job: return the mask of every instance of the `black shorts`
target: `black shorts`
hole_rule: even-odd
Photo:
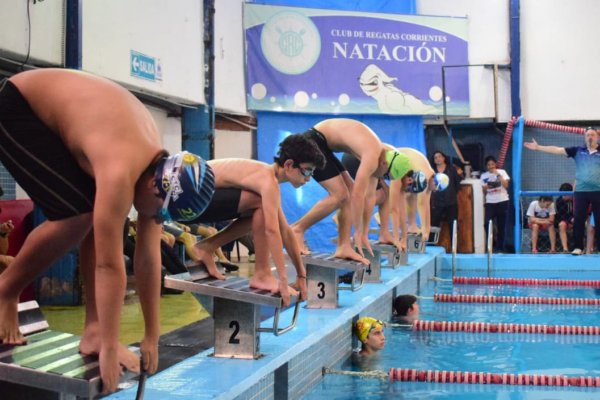
[[[94,211],[93,210],[96,187],[94,179],[81,168],[58,134],[50,130],[37,116],[14,84],[7,79],[0,81],[0,160],[18,184],[24,189],[35,204],[39,206],[49,220],[59,220]]]
[[[324,181],[339,175],[346,170],[338,158],[334,154],[330,148],[328,147],[326,139],[323,134],[314,128],[312,128],[303,134],[306,135],[315,142],[325,157],[326,163],[323,169],[319,169],[315,170],[313,177],[315,181],[320,182]]]
[[[341,162],[354,181],[356,179],[356,175],[360,164],[360,160],[353,155],[348,153],[344,153]],[[382,189],[381,181],[382,180],[378,179],[376,190]]]
[[[223,221],[239,218],[240,214],[238,210],[240,202],[242,190],[237,188],[217,188],[206,210],[197,218],[187,224],[192,224],[207,223]]]

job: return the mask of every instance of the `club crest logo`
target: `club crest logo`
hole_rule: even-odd
[[[312,21],[304,15],[294,12],[285,11],[276,14],[265,23],[261,35],[261,46],[263,54],[272,67],[285,74],[294,75],[303,73],[310,69],[319,58],[321,47],[321,40],[318,30]]]

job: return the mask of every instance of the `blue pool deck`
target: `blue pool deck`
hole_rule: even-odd
[[[212,357],[212,348],[187,359],[149,378],[146,384],[144,398],[150,400],[193,399],[297,399],[310,390],[322,377],[322,367],[332,367],[349,355],[356,343],[352,336],[352,323],[360,316],[367,315],[386,320],[392,315],[392,300],[396,295],[404,293],[418,293],[428,280],[442,269],[450,271],[452,260],[441,247],[428,247],[425,254],[410,254],[409,265],[393,269],[384,268],[381,272],[382,283],[368,283],[357,292],[340,291],[338,309],[307,309],[302,307],[295,328],[282,336],[265,333],[260,333],[260,351],[264,356],[256,360],[225,359]],[[496,270],[529,269],[564,270],[600,269],[600,256],[575,257],[568,255],[495,255],[492,260],[492,268]],[[458,255],[457,260],[458,271],[479,270],[484,277],[487,269],[487,255]],[[136,385],[106,398],[113,399],[135,399]],[[280,324],[286,325],[292,319],[292,309],[288,309],[280,316]],[[263,321],[263,326],[272,326],[272,320]]]

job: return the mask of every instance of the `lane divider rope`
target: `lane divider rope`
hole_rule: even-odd
[[[435,294],[433,298],[437,302],[462,303],[498,303],[521,304],[528,304],[569,305],[585,305],[596,306],[600,305],[600,299],[596,298],[555,298],[533,297],[511,296],[496,296],[474,295],[466,295],[462,294],[458,295],[446,294]]]
[[[340,375],[355,376],[365,378],[374,378],[382,380],[388,379],[393,381],[416,382],[454,383],[471,384],[495,384],[529,386],[586,387],[600,387],[600,376],[577,376],[530,374],[495,373],[485,372],[454,371],[440,370],[420,370],[404,368],[390,368],[388,372],[379,370],[363,371],[358,371],[336,370],[328,368],[323,368],[323,375],[331,374]]]
[[[506,323],[493,323],[466,321],[442,321],[418,320],[413,322],[413,330],[418,331],[457,332],[488,333],[536,333],[566,335],[600,335],[600,326],[581,326],[559,325],[528,324]]]
[[[390,380],[401,381],[436,382],[447,383],[482,384],[524,385],[537,386],[566,386],[589,387],[600,387],[600,376],[574,376],[554,375],[532,374],[521,374],[478,372],[449,371],[431,370],[421,370],[398,368],[390,368],[389,372]]]
[[[495,285],[508,285],[531,286],[559,286],[582,287],[587,287],[600,288],[600,280],[582,280],[560,279],[508,278],[475,277],[453,277],[453,284]]]

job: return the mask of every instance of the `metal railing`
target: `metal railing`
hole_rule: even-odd
[[[493,244],[493,222],[491,219],[488,224],[488,230],[487,251],[488,255],[487,258],[487,263],[488,277],[492,276],[491,275],[492,264]]]
[[[456,266],[457,244],[457,220],[453,220],[452,231],[452,276],[453,278],[456,274]]]

